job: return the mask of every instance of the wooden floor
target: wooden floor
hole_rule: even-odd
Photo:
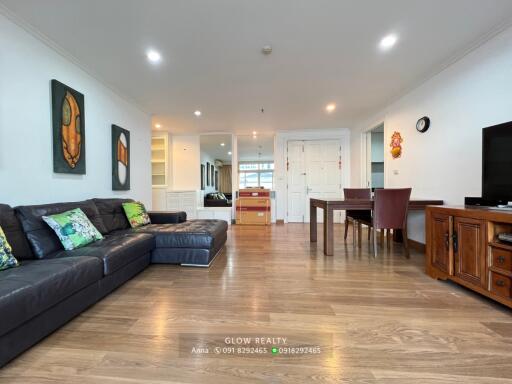
[[[89,384],[138,383],[145,384],[168,383],[382,383],[406,384],[435,383],[512,383],[512,311],[450,283],[435,281],[423,274],[423,255],[413,251],[410,261],[404,258],[399,244],[390,252],[381,250],[378,259],[371,257],[366,241],[361,250],[354,250],[351,239],[345,244],[342,239],[342,225],[335,226],[335,253],[333,257],[323,256],[320,233],[318,244],[309,244],[309,226],[298,224],[265,227],[231,227],[227,248],[209,269],[156,265],[152,266],[0,371],[0,383],[44,384],[48,383]],[[276,338],[268,347],[277,346],[277,338],[286,338],[287,347],[320,347],[320,353],[309,355],[284,355],[215,354],[213,347],[230,348],[225,342],[226,337]]]

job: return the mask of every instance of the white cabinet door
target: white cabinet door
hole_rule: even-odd
[[[197,191],[177,191],[175,192],[167,192],[167,210],[174,211],[184,211],[187,215],[187,219],[197,219],[197,209],[198,201],[197,199],[198,195]]]

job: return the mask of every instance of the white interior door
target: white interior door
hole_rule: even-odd
[[[288,203],[287,216],[289,222],[304,222],[305,217],[304,204],[306,197],[306,187],[304,153],[304,141],[289,141],[287,149],[287,169]]]
[[[341,146],[339,141],[335,140],[288,142],[288,222],[309,222],[309,198],[342,198],[341,157]],[[341,211],[335,211],[334,222],[340,222],[343,215]],[[323,220],[323,216],[319,211],[318,218],[319,223]]]
[[[332,140],[326,141],[309,141],[305,142],[305,150],[304,150],[306,169],[306,190],[307,194],[306,199],[305,221],[309,223],[309,198],[330,198],[334,199],[342,197],[341,186],[341,146],[339,141]],[[341,216],[341,211],[334,211],[334,222],[340,222]],[[318,214],[317,217],[319,222],[323,221],[323,215]]]

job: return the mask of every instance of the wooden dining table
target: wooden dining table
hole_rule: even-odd
[[[310,198],[310,242],[317,242],[317,208],[323,209],[323,229],[324,255],[332,256],[334,251],[333,220],[335,210],[373,210],[374,203],[374,199],[328,199]],[[409,210],[423,210],[430,205],[442,205],[445,203],[441,200],[411,199],[409,203]]]

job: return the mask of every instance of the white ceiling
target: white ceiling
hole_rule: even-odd
[[[61,47],[92,73],[154,115],[154,120],[173,132],[235,131],[240,132],[349,127],[421,82],[508,24],[512,14],[512,0],[170,0],[0,0],[17,18],[27,23]],[[398,34],[399,40],[395,48],[383,54],[377,47],[380,38],[391,32]],[[155,66],[148,63],[144,55],[149,47],[161,52],[163,59],[160,65]],[[334,114],[326,114],[323,109],[328,102],[337,102],[338,108]],[[263,56],[261,47],[270,43],[275,51],[269,56]],[[192,114],[198,108],[204,113],[198,119]]]
[[[212,158],[216,160],[220,160],[225,163],[231,164],[231,160],[232,156],[227,153],[232,151],[232,136],[229,134],[204,134],[200,136],[200,150],[208,155]],[[221,145],[223,142],[224,146]]]

